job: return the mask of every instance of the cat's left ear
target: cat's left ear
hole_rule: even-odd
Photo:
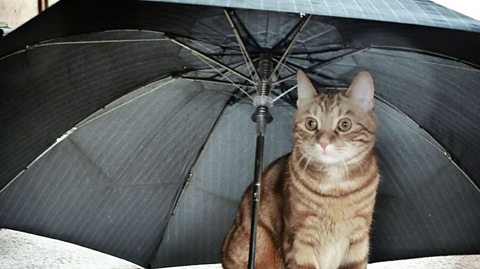
[[[347,91],[345,95],[359,104],[365,111],[369,111],[373,109],[374,105],[374,89],[373,80],[369,72],[365,71],[360,71],[356,76]]]

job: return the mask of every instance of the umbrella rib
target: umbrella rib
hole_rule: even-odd
[[[182,199],[193,176],[192,170],[196,165],[201,155],[205,149],[205,146],[209,140],[210,137],[216,128],[219,122],[222,115],[230,103],[231,100],[235,98],[233,95],[230,99],[225,102],[225,104],[217,116],[217,118],[214,122],[205,139],[202,146],[195,157],[189,170],[187,177],[185,178],[181,188],[175,196],[173,206],[164,228],[161,233],[160,238],[151,258],[150,264],[153,264],[155,258],[163,242],[165,233],[167,231],[168,227],[172,220],[174,214],[175,214],[177,206],[180,204],[181,199]]]
[[[276,81],[274,84],[275,85],[277,85],[289,80],[292,80],[296,75],[297,74],[293,74],[291,75],[290,75],[281,79]]]
[[[322,70],[310,70],[310,72],[316,75],[321,77],[326,80],[331,80],[337,82],[340,80],[334,78],[333,77],[326,74],[321,74]],[[301,69],[302,67],[297,65],[293,63],[289,63],[289,65],[293,66],[294,68]],[[290,76],[290,80],[291,79],[296,75],[294,74]],[[343,87],[338,85],[334,87]],[[307,69],[308,71],[308,68]]]
[[[173,38],[169,38],[171,42],[172,42],[188,50],[189,51],[198,58],[207,63],[207,61],[216,64],[216,65],[228,70],[231,72],[244,79],[255,85],[255,82],[246,76],[241,73],[214,59],[200,51],[189,46]],[[214,69],[218,71],[216,68]],[[208,65],[212,66],[211,64]]]
[[[296,69],[292,68],[294,67],[289,66],[287,62],[289,61],[285,61],[285,63],[281,63],[279,60],[274,57],[272,57],[272,60],[276,62],[277,64],[279,63],[284,67],[290,70],[291,71],[296,73]]]
[[[272,100],[272,103],[274,103],[279,99],[291,92],[293,90],[297,88],[297,85],[295,85],[293,86],[287,90],[282,93]]]
[[[363,47],[365,48],[360,48],[349,52],[332,58],[324,62],[313,65],[307,68],[310,69],[323,67],[330,64],[335,63],[347,57],[362,53],[370,49],[369,47]]]
[[[40,43],[31,45],[27,45],[25,48],[6,55],[2,57],[0,57],[0,61],[20,53],[23,53],[29,50],[38,48],[43,47],[51,46],[72,45],[98,44],[103,44],[126,43],[145,42],[149,42],[170,41],[166,38],[153,38],[151,39],[131,39],[109,40],[101,40],[79,41],[70,41],[56,42]]]
[[[248,30],[240,18],[237,14],[238,13],[233,13],[232,15],[236,20],[238,29],[243,31],[246,34],[247,38],[248,41],[252,42],[255,47],[259,48],[261,47],[258,43],[257,41]]]
[[[234,70],[235,69],[239,68],[245,65],[247,63],[243,61],[238,61],[240,62],[232,63],[231,66]],[[227,75],[231,72],[228,70],[223,70],[222,72],[218,73],[216,73],[210,77],[208,77],[213,79],[223,74],[223,75]],[[190,71],[183,74],[184,75],[185,75],[190,72],[199,71],[199,72],[206,71],[212,71],[209,69],[199,69],[195,70],[188,70]],[[258,60],[260,58],[257,58],[253,60],[254,62]],[[240,54],[239,54],[235,56],[240,56]]]
[[[219,80],[210,78],[206,78],[187,76],[180,76],[180,78],[193,81],[208,82],[216,83],[217,84],[232,85],[232,83],[228,81]],[[234,84],[238,86],[249,87],[254,87],[253,85],[238,83]]]
[[[230,73],[229,69],[224,71],[220,73],[222,74],[216,74],[212,77],[210,78],[214,78],[218,76],[223,74],[226,75]],[[248,63],[244,61],[237,65],[232,68],[238,68],[247,64]],[[258,57],[252,60],[252,62],[255,62],[261,59],[262,58]]]
[[[458,171],[462,173],[467,180],[473,185],[478,192],[480,192],[480,188],[475,182],[456,162],[452,157],[452,155],[430,134],[424,129],[420,127],[420,126],[416,121],[389,102],[375,94],[375,98],[393,109],[399,113],[406,117],[413,122],[427,134],[428,134],[429,138],[436,142],[434,143],[421,134],[416,130],[406,124],[384,109],[378,106],[384,113],[399,123],[411,130],[415,134],[420,137],[429,144],[435,148],[445,156],[454,166]]]
[[[308,67],[307,70],[311,70],[314,68],[318,68],[323,67],[327,65],[332,64],[341,60],[345,58],[346,57],[361,53],[369,49],[369,47],[365,47],[367,48],[362,48],[343,54],[333,58],[321,63],[315,64],[311,66]],[[277,85],[283,82],[291,79],[295,77],[296,75],[297,74],[292,74],[292,75],[282,78],[274,83],[274,85]],[[284,63],[288,66],[288,62]],[[291,67],[290,67],[290,68],[294,69]]]
[[[298,22],[296,23],[294,27],[291,28],[285,36],[283,39],[278,42],[273,46],[272,51],[277,51],[280,46],[285,44],[288,40],[289,37],[295,34],[297,30],[300,26],[302,23],[302,16],[300,13],[300,18]]]
[[[398,51],[414,52],[426,55],[434,56],[462,63],[478,69],[480,68],[480,65],[460,59],[443,54],[426,50],[409,48],[405,47],[397,46],[379,46],[371,45],[370,48],[375,49],[380,49]]]
[[[152,39],[134,39],[104,40],[100,40],[78,41],[70,41],[56,42],[42,43],[29,46],[27,47],[29,48],[33,48],[50,46],[61,45],[73,45],[94,44],[99,44],[120,43],[125,43],[146,42],[152,42],[165,41],[169,41],[169,39],[165,38],[154,38]]]
[[[254,76],[251,80],[255,80],[255,78],[259,80],[260,78],[251,58],[245,45],[241,37],[237,28],[232,19],[232,18],[229,13],[225,8],[224,11],[226,17],[228,21],[237,40],[238,45],[239,43],[240,50],[245,61],[249,74],[251,74],[250,66],[250,64],[254,72]]]
[[[226,79],[234,86],[248,96],[252,101],[254,100],[252,96],[250,95],[244,90],[229,78],[224,74],[212,65],[207,61],[199,57],[199,59],[208,65],[218,73],[221,75]]]
[[[336,44],[334,45],[325,45],[326,48],[321,50],[314,50],[306,52],[301,52],[291,53],[291,57],[296,57],[304,55],[308,55],[323,54],[323,53],[339,51],[340,50],[345,49],[345,47],[341,45]],[[305,57],[302,57],[300,58],[305,59]]]
[[[287,94],[280,97],[286,104],[285,106],[289,106],[293,108],[297,108],[295,100],[291,94],[291,92],[288,92]],[[274,92],[273,89],[271,93],[276,97],[277,97],[285,92],[284,90],[280,89],[279,93]]]
[[[279,99],[288,94],[292,91],[297,88],[297,85],[295,85],[293,86],[287,90],[283,92],[271,101],[273,102],[277,101]],[[321,86],[321,88],[326,89],[343,90],[347,89],[349,87],[339,86]]]
[[[161,81],[166,80],[165,82],[158,86],[139,95],[134,98],[120,104],[114,107],[110,108],[103,113],[89,119],[87,119],[77,124],[66,132],[60,137],[51,145],[39,155],[32,161],[22,170],[6,185],[0,190],[0,194],[4,191],[33,165],[52,149],[66,138],[72,134],[79,129],[95,120],[102,117],[135,100],[153,92],[174,81],[171,76],[167,76],[169,77],[162,78]],[[103,111],[107,108],[102,108]]]
[[[311,15],[306,15],[308,16],[303,17],[300,25],[298,29],[295,33],[290,43],[277,64],[271,73],[270,77],[267,81],[271,81],[276,72],[280,67],[282,62],[288,60],[288,57],[293,48],[294,45],[296,41],[309,21],[311,17]]]

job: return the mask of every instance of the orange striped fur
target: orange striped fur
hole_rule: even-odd
[[[317,94],[303,72],[299,71],[298,77],[299,93],[298,110],[294,118],[294,132],[295,142],[292,152],[276,160],[266,168],[263,174],[257,236],[256,268],[302,268],[329,269],[366,268],[368,262],[369,234],[379,177],[376,157],[373,149],[376,131],[376,122],[373,109],[373,85],[370,75],[365,72],[360,73],[346,92],[339,91]],[[228,269],[243,269],[247,267],[250,228],[252,186],[244,192],[239,210],[232,228],[226,236],[222,250],[222,265]],[[313,128],[312,120],[316,122],[317,127]]]

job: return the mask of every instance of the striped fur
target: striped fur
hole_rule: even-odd
[[[349,89],[346,93],[338,91],[318,94],[299,103],[299,107],[294,119],[294,132],[295,142],[292,152],[278,159],[265,169],[263,177],[257,239],[256,268],[303,268],[328,269],[365,268],[368,262],[369,234],[379,177],[376,157],[373,149],[376,131],[376,123],[372,104],[352,98],[348,93],[357,89]],[[247,268],[250,223],[252,187],[250,185],[244,193],[234,224],[225,239],[222,251],[222,263],[225,269]],[[348,131],[339,131],[338,122],[346,117],[353,123]],[[318,123],[318,130],[308,130],[305,123],[307,118],[315,118]],[[330,142],[323,151],[319,141]]]

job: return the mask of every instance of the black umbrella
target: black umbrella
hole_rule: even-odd
[[[358,70],[369,70],[376,84],[376,110],[379,123],[377,146],[382,176],[373,227],[371,261],[438,255],[479,253],[480,171],[476,155],[480,150],[479,100],[480,65],[480,23],[428,1],[347,1],[328,1],[314,2],[297,0],[293,3],[252,1],[218,3],[218,7],[141,1],[63,1],[0,40],[1,137],[0,144],[0,227],[15,229],[69,241],[127,259],[143,266],[159,266],[218,262],[221,242],[233,219],[241,194],[254,175],[256,126],[250,118],[256,110],[269,110],[274,120],[266,126],[264,163],[268,163],[291,149],[291,117],[295,109],[295,72],[302,68],[321,88],[346,88]]]

